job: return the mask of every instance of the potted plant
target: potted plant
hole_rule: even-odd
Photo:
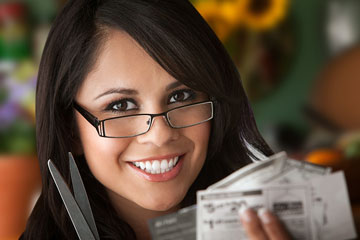
[[[35,69],[30,61],[26,61],[15,65],[11,74],[2,74],[1,78],[0,97],[0,196],[0,239],[17,239],[18,235],[24,229],[26,221],[35,197],[36,191],[39,191],[40,181],[40,176],[38,164],[36,156],[34,104],[35,94]]]
[[[30,56],[29,38],[26,32],[25,15],[25,8],[22,3],[0,3],[0,197],[0,239],[18,239],[19,235],[24,230],[27,218],[34,203],[36,194],[40,189],[40,173],[36,155],[35,132],[35,95],[36,73],[36,65]]]

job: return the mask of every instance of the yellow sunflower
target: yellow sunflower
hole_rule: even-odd
[[[228,36],[239,24],[241,20],[242,14],[244,7],[243,0],[225,0],[221,1],[215,0],[205,0],[194,3],[196,8],[203,17],[213,29],[221,41],[225,40]]]
[[[285,17],[288,7],[288,0],[239,0],[244,2],[245,6],[245,10],[242,17],[245,24],[250,28],[256,30],[263,30],[268,29],[273,27],[280,21]]]
[[[245,5],[243,0],[229,0],[225,1],[220,1],[219,4],[219,8],[218,10],[223,17],[231,26],[236,27],[240,24],[243,16],[243,13],[245,9]]]

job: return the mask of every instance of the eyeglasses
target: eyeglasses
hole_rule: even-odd
[[[136,114],[109,118],[101,120],[94,116],[76,103],[74,101],[74,107],[90,124],[94,126],[100,136],[110,138],[125,138],[138,136],[147,133],[151,128],[154,118],[160,116],[164,117],[171,128],[177,129],[189,127],[203,123],[212,119],[214,114],[213,105],[213,101],[205,101],[174,108],[159,114]]]

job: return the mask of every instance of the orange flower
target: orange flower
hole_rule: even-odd
[[[316,164],[328,166],[336,166],[341,165],[341,163],[344,159],[343,153],[341,151],[334,149],[316,149],[318,150],[314,150],[308,154],[307,155],[305,159],[309,162]]]

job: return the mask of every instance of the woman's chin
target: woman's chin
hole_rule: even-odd
[[[162,212],[166,211],[170,211],[177,208],[181,201],[182,201],[183,197],[174,198],[173,195],[170,199],[168,195],[167,197],[158,198],[146,199],[146,201],[142,201],[142,202],[137,204],[146,209],[154,211],[160,211]]]

